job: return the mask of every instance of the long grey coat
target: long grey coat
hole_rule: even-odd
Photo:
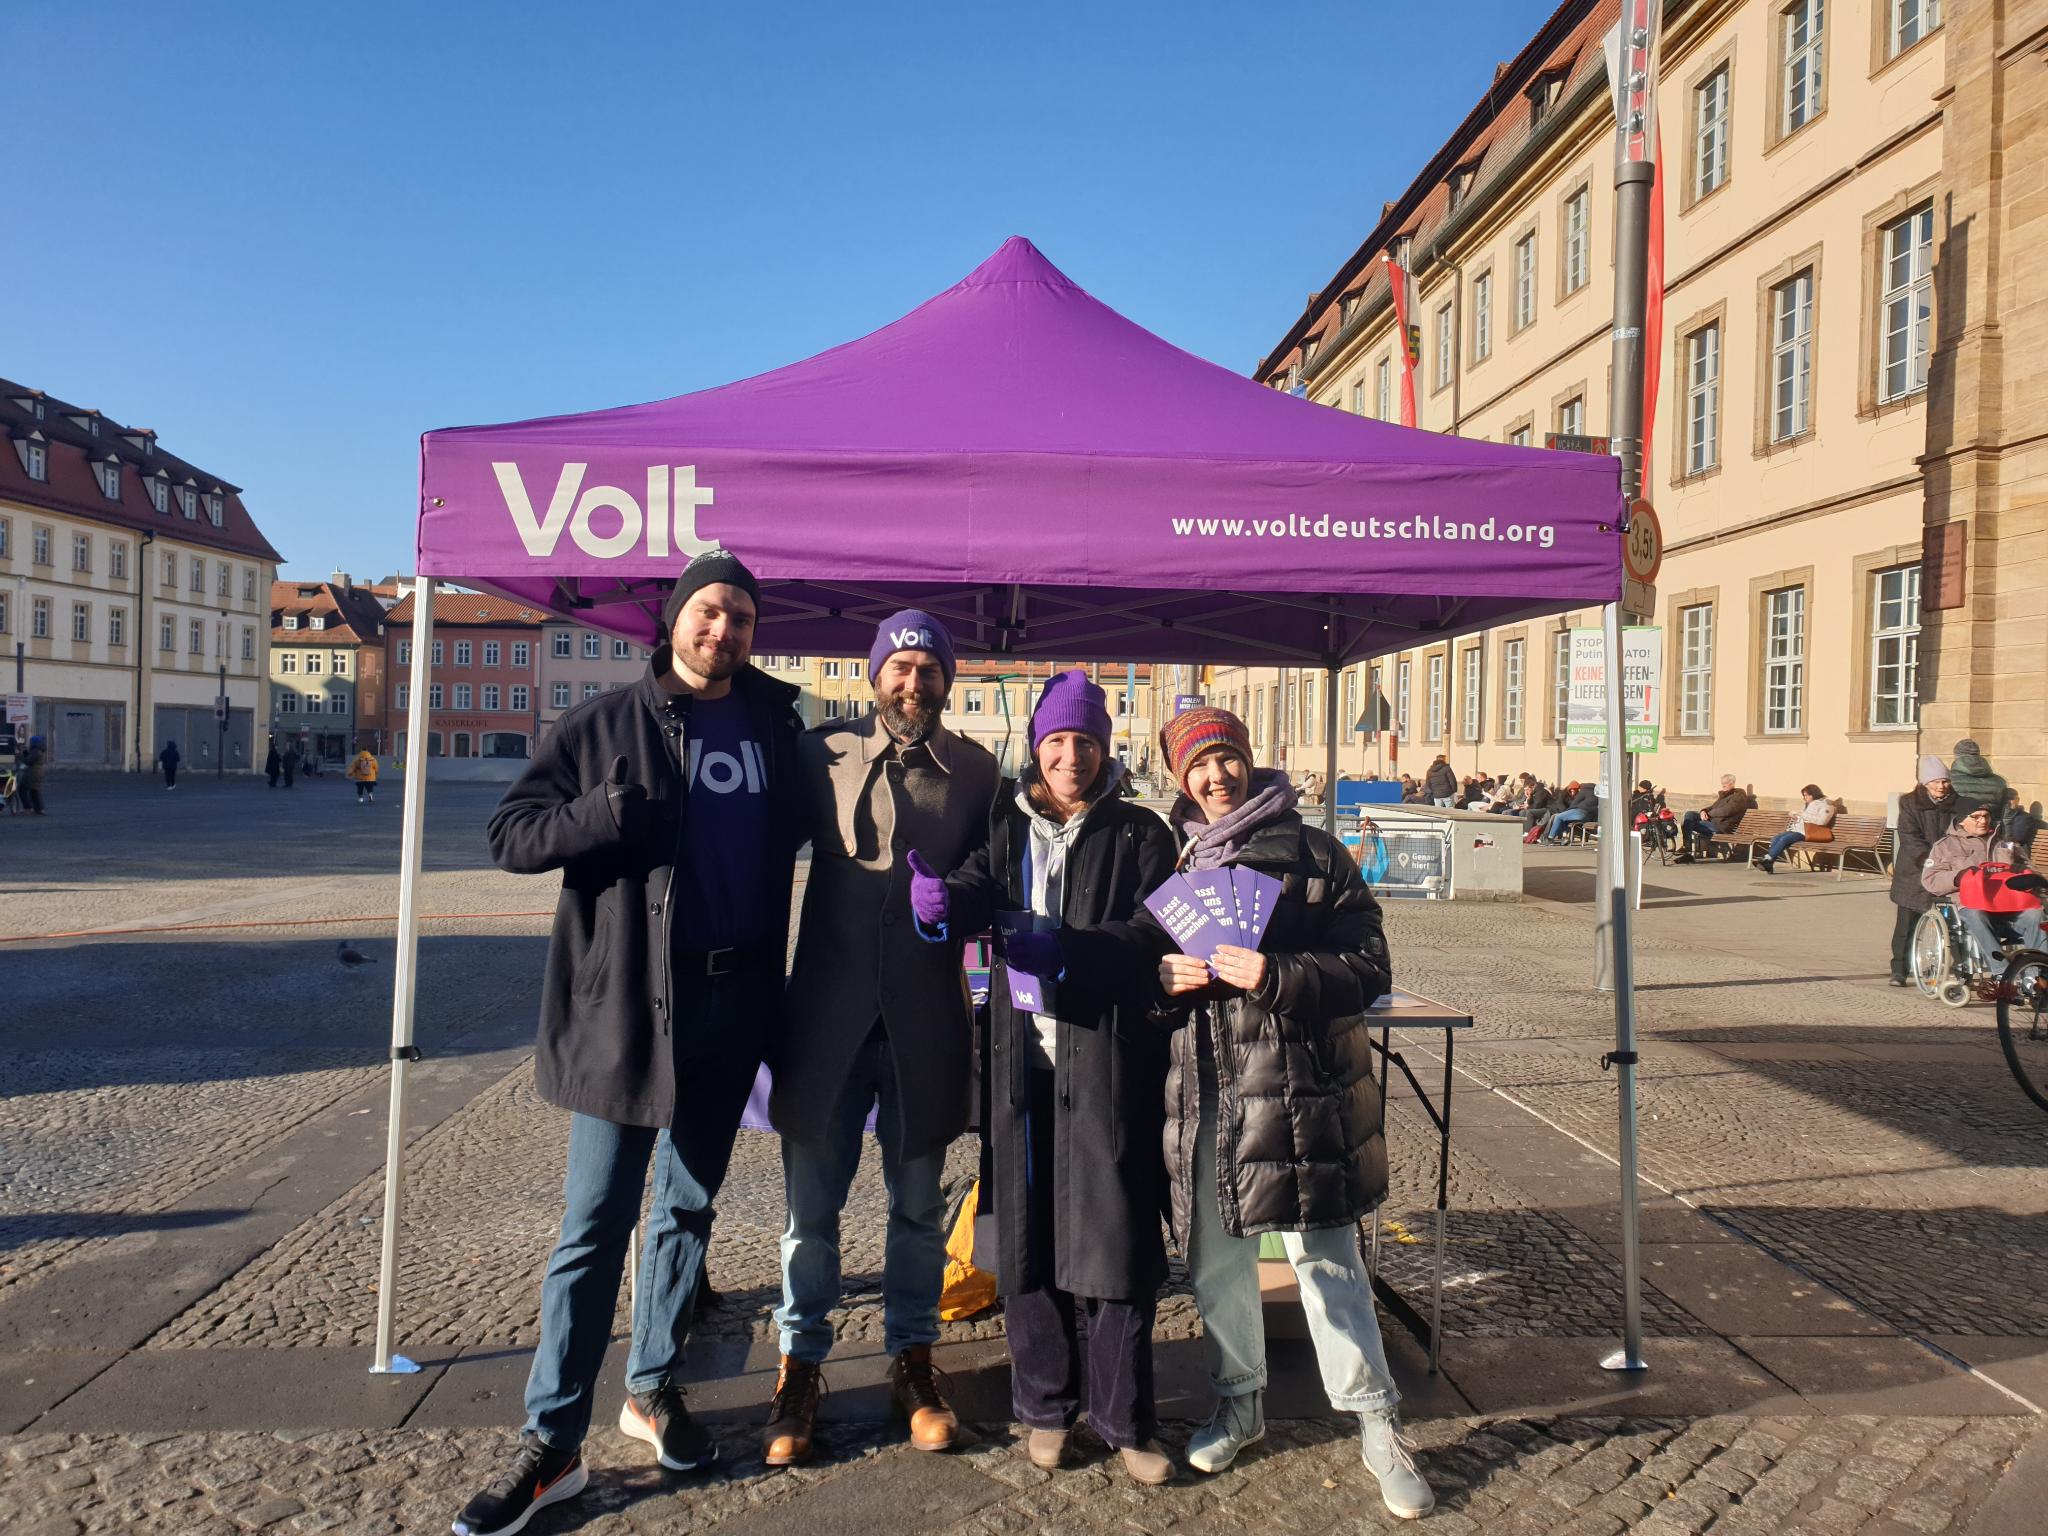
[[[930,758],[903,765],[873,710],[858,719],[807,732],[798,742],[798,764],[811,822],[812,854],[795,955],[771,1061],[774,1078],[769,1117],[779,1133],[798,1142],[815,1137],[827,1123],[858,1049],[879,1019],[886,1029],[896,1066],[902,1155],[910,1159],[942,1150],[967,1128],[971,1100],[971,1005],[962,965],[963,933],[936,944],[919,938],[909,910],[906,852],[915,847],[938,872],[954,870],[985,844],[1001,774],[989,751],[941,727],[929,740]]]

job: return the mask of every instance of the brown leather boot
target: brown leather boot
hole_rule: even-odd
[[[931,1362],[930,1345],[910,1346],[896,1356],[891,1375],[891,1401],[908,1419],[912,1446],[922,1451],[943,1451],[953,1448],[959,1429],[958,1419],[941,1393],[937,1372]]]
[[[777,1385],[769,1409],[769,1417],[761,1438],[764,1462],[771,1467],[789,1466],[807,1460],[811,1454],[814,1428],[823,1381],[819,1365],[782,1355]]]

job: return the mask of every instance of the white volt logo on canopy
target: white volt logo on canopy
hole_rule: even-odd
[[[713,487],[697,485],[695,465],[648,467],[645,506],[624,488],[607,485],[582,486],[588,463],[564,463],[545,514],[538,518],[518,464],[494,461],[492,467],[508,510],[527,553],[536,559],[552,556],[565,528],[577,549],[596,559],[616,559],[634,552],[643,545],[648,556],[666,559],[673,552],[687,557],[714,547],[716,542],[699,535],[696,510],[714,503]],[[593,514],[607,510],[616,514],[620,525],[608,534],[595,528]]]

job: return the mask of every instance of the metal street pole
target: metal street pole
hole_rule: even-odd
[[[227,718],[226,667],[224,661],[219,668],[219,689],[215,709],[217,725],[216,779],[224,778],[225,733]]]
[[[1656,31],[1661,12],[1660,0],[1624,0],[1615,49],[1617,127],[1615,288],[1609,438],[1622,464],[1623,506],[1635,499],[1640,482],[1650,200],[1654,189]],[[1616,1046],[1603,1061],[1617,1071],[1623,1284],[1622,1348],[1601,1362],[1606,1369],[1641,1371],[1643,1360],[1637,1154],[1636,1027],[1632,945],[1626,876],[1625,719],[1622,689],[1622,619],[1619,602],[1608,604],[1603,613],[1606,743],[1603,755],[1600,854],[1602,873],[1603,945],[1615,1002]]]

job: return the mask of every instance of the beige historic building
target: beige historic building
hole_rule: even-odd
[[[4,645],[5,690],[33,696],[33,732],[45,736],[54,765],[68,769],[147,769],[166,741],[177,741],[186,771],[260,768],[270,703],[267,687],[270,595],[279,555],[255,524],[236,488],[164,449],[152,430],[120,425],[96,409],[72,405],[30,388],[0,380],[0,424],[11,441],[0,457],[0,645]]]
[[[1915,757],[1971,734],[2030,800],[2044,773],[2043,421],[2048,392],[2009,361],[2048,336],[2048,309],[2024,243],[2026,221],[2048,214],[2042,49],[2048,1],[1674,0],[1667,4],[1659,99],[1664,175],[1664,302],[1655,342],[1662,382],[1643,474],[1667,541],[1650,616],[1664,631],[1662,748],[1641,770],[1675,791],[1701,793],[1732,771],[1767,803],[1792,802],[1809,780],[1865,810],[1912,783]],[[1413,274],[1418,426],[1528,445],[1606,431],[1611,360],[1614,122],[1602,46],[1618,0],[1588,0],[1559,9],[1410,185],[1260,366],[1260,378],[1327,406],[1398,420],[1400,361],[1384,256],[1404,254]],[[1374,771],[1386,749],[1354,735],[1377,666],[1410,770],[1445,751],[1456,767],[1590,777],[1595,755],[1561,751],[1563,631],[1600,622],[1591,610],[1407,651],[1346,672],[1336,701],[1344,772]],[[1266,760],[1319,769],[1328,700],[1318,673],[1219,668],[1199,691],[1246,714]]]

